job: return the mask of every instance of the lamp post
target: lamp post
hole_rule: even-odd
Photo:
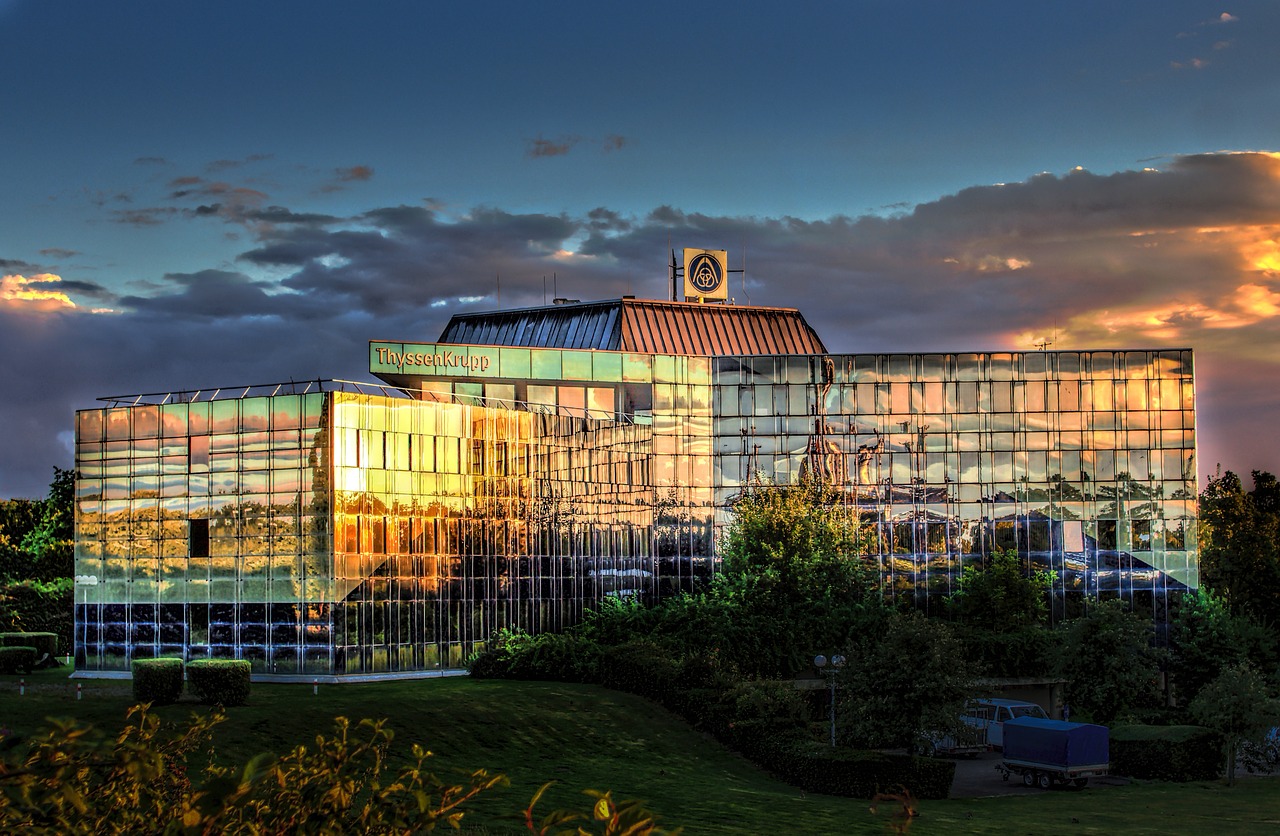
[[[830,688],[830,738],[832,747],[836,747],[836,680],[839,672],[846,662],[846,658],[842,655],[832,655],[829,661],[826,656],[820,654],[814,657],[815,667],[828,679]]]

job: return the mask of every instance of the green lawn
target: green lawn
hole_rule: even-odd
[[[250,705],[233,709],[214,737],[218,759],[242,761],[261,751],[282,751],[331,728],[333,716],[388,718],[399,748],[418,741],[436,753],[433,767],[441,777],[482,767],[509,775],[512,787],[498,790],[467,819],[471,833],[521,832],[501,816],[518,813],[543,782],[559,782],[538,809],[588,808],[582,789],[611,789],[616,797],[644,799],[667,826],[683,826],[686,833],[835,833],[884,832],[888,810],[872,816],[867,801],[808,795],[781,783],[644,699],[594,686],[488,681],[462,678],[322,686],[316,697],[310,685],[254,685]],[[922,803],[911,833],[1079,834],[1084,833],[1260,833],[1280,830],[1280,778],[1248,779],[1229,789],[1220,784],[1150,784],[1011,797]],[[0,725],[19,733],[31,733],[46,716],[73,716],[112,732],[121,725],[132,695],[129,681],[82,680],[84,697],[77,702],[74,684],[62,670],[29,675],[27,696],[18,698],[16,677],[0,677]],[[164,718],[179,720],[205,708],[191,702],[159,709]]]

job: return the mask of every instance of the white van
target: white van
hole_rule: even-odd
[[[987,745],[1003,749],[1003,722],[1018,717],[1031,717],[1048,719],[1048,715],[1039,704],[1015,700],[988,698],[983,698],[969,702],[962,719],[965,724],[986,730]]]

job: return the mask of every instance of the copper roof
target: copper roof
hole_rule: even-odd
[[[515,310],[455,315],[442,333],[439,343],[633,351],[640,353],[720,356],[725,355],[814,354],[827,352],[823,342],[797,309],[785,308],[628,299],[564,304]]]

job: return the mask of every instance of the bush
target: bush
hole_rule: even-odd
[[[597,678],[596,666],[599,649],[595,642],[574,632],[566,633],[546,633],[533,636],[519,629],[504,629],[496,632],[490,639],[489,646],[468,661],[469,673],[478,678],[490,678],[582,682],[595,682]]]
[[[606,687],[646,697],[669,707],[676,696],[681,665],[670,650],[649,639],[636,639],[601,651],[598,664],[599,670],[599,683]]]
[[[158,704],[172,704],[180,698],[183,687],[183,660],[175,658],[149,658],[132,660],[131,666],[133,681],[133,697],[139,702]]]
[[[50,667],[57,665],[58,635],[52,632],[8,632],[0,634],[0,646],[27,646],[36,648],[37,663]]]
[[[30,673],[33,669],[38,658],[36,648],[28,646],[21,646],[12,645],[0,647],[0,674]]]
[[[1181,782],[1217,779],[1222,764],[1220,735],[1207,728],[1196,726],[1162,726],[1126,725],[1113,728],[1110,735],[1111,768],[1113,773],[1136,778]]]
[[[246,660],[212,659],[191,660],[187,665],[188,688],[201,702],[214,705],[231,706],[242,705],[247,701],[251,687],[251,664]]]

